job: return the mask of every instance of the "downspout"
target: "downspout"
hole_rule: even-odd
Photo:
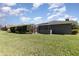
[[[52,33],[52,25],[49,26],[50,32],[51,35]]]

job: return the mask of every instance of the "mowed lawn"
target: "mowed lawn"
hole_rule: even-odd
[[[0,55],[18,56],[18,55],[21,56],[65,56],[63,55],[68,56],[75,56],[73,55],[79,56],[79,35],[56,35],[52,34],[54,35],[39,34],[21,34],[9,33],[4,31],[0,31]]]

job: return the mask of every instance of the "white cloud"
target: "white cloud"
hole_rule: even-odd
[[[60,12],[61,13],[66,12],[66,7],[64,6],[60,8],[57,8],[53,9],[55,13],[56,12]]]
[[[52,16],[48,16],[47,20],[49,20],[58,15],[50,15]]]
[[[28,9],[22,8],[18,8],[14,10],[18,11],[16,12],[21,11],[28,11]]]
[[[78,21],[78,18],[77,17],[65,14],[61,17],[60,15],[60,17],[57,15],[53,15],[49,17],[48,17],[47,21],[65,21],[65,19],[69,18],[70,21]],[[54,17],[55,17],[55,18],[54,19]]]
[[[20,19],[22,22],[26,22],[31,19],[31,18],[23,16],[21,17],[20,18]]]
[[[48,10],[49,9],[56,8],[60,7],[64,5],[63,3],[50,3],[48,4],[49,6]]]
[[[61,17],[61,18],[56,19],[59,21],[65,21],[65,18]]]
[[[33,5],[32,9],[36,9],[42,5],[44,4],[42,3],[33,3],[32,7]]]
[[[45,22],[44,21],[43,17],[37,17],[33,18],[33,19],[32,23],[37,24]]]
[[[4,18],[5,16],[5,14],[1,13],[0,14],[0,18]]]
[[[0,18],[1,20],[5,19],[6,16],[23,16],[24,14],[29,12],[29,10],[28,9],[19,7],[15,9],[11,7],[17,5],[15,4],[8,4],[6,3],[1,6],[3,7],[0,7]],[[25,21],[24,17],[23,19],[22,19],[24,23]],[[29,19],[28,17],[27,19]],[[6,20],[7,20],[7,19],[6,18]]]
[[[27,17],[24,17],[24,16],[20,18],[23,22],[26,21]]]
[[[0,18],[4,16],[5,15],[0,14]]]
[[[19,8],[13,9],[10,7],[2,7],[1,11],[2,9],[2,12],[7,13],[11,15],[15,15],[16,16],[25,14],[23,13],[25,12],[29,12],[29,10],[25,8]]]
[[[6,6],[15,6],[17,4],[15,3],[5,3]]]
[[[24,24],[34,24],[32,22],[32,18],[24,16],[20,17],[21,22]]]
[[[70,21],[74,20],[72,21],[78,21],[78,18],[77,17],[66,14],[64,16],[65,19],[68,18],[70,19]]]
[[[60,17],[56,20],[61,21],[65,21],[65,19],[69,18],[70,21],[78,21],[78,18],[77,17],[66,14],[66,15],[63,16],[65,17]]]
[[[78,18],[74,16],[70,16],[70,20],[77,21],[78,21]]]
[[[17,15],[15,16],[22,15],[24,14],[24,12],[28,12],[30,10],[23,8],[16,8],[18,9],[14,9],[11,11],[10,12],[11,15]]]
[[[43,17],[35,17],[34,20],[36,21],[42,18]]]
[[[52,13],[47,13],[47,17],[48,16]]]
[[[69,18],[70,17],[67,13],[66,15],[65,13],[64,18]]]
[[[3,12],[7,12],[11,11],[11,7],[3,7],[1,8]]]
[[[21,20],[23,24],[30,24],[28,23],[33,24],[37,24],[45,22],[44,21],[43,17],[37,17],[33,18],[22,16],[24,17],[20,17],[20,21]]]
[[[56,17],[59,17],[57,16],[61,15],[61,13],[55,13],[57,14],[52,14],[50,17],[49,15],[47,19],[49,20],[53,20],[55,16]]]
[[[47,17],[47,21],[51,21],[56,19],[57,20],[60,16],[64,16],[64,15],[66,12],[66,6],[65,8],[64,4],[57,3],[55,4],[50,4],[49,8],[47,8],[53,11],[49,12],[51,14]]]
[[[66,7],[64,6],[60,8],[56,8],[52,9],[52,11],[46,14],[48,15],[55,16],[61,15],[62,13],[66,12]],[[52,14],[53,15],[51,15],[51,14]]]
[[[49,6],[48,10],[50,11],[51,9],[51,12],[47,13],[47,15],[50,14],[47,18],[47,21],[65,21],[66,18],[69,18],[71,22],[73,19],[73,21],[77,21],[79,19],[77,17],[69,15],[66,13],[67,10],[64,4],[58,3],[54,3],[56,4],[53,3],[51,4],[49,4]]]

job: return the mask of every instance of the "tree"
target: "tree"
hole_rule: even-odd
[[[73,21],[72,25],[72,29],[78,29],[78,23],[75,21]]]
[[[1,30],[6,31],[7,31],[7,27],[5,26],[1,28]]]

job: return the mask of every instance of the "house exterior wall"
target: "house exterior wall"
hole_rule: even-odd
[[[32,26],[30,25],[25,25],[21,26],[18,26],[10,27],[10,31],[14,33],[32,33]]]
[[[71,24],[62,24],[60,25],[53,25],[52,28],[52,33],[59,34],[71,34],[72,32],[72,28]]]
[[[42,26],[38,26],[37,31],[38,33],[45,34],[49,34],[50,32],[50,26],[46,25]]]
[[[59,24],[61,25],[58,24],[56,25],[46,25],[38,26],[38,33],[45,34],[50,34],[51,29],[52,30],[52,34],[71,34],[72,30],[72,25],[70,24]]]

